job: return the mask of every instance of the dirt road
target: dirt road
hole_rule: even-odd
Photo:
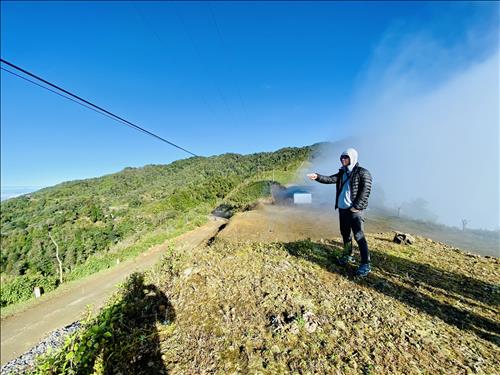
[[[313,240],[327,239],[340,236],[338,220],[338,212],[330,208],[322,210],[313,210],[308,206],[287,206],[260,204],[254,210],[238,213],[232,217],[230,223],[219,233],[218,237],[231,241],[270,242],[290,242],[309,238]],[[366,219],[365,231],[370,232],[377,232],[390,231],[391,227],[375,218]]]
[[[2,365],[22,354],[41,340],[45,335],[54,330],[65,326],[81,318],[87,305],[92,304],[96,309],[102,306],[110,295],[116,290],[116,286],[134,271],[142,271],[155,264],[173,240],[175,246],[183,248],[193,248],[208,240],[216,234],[221,226],[228,221],[224,219],[211,217],[208,223],[192,231],[186,233],[174,239],[153,247],[149,250],[136,258],[122,263],[110,269],[103,271],[77,282],[53,296],[48,295],[41,299],[38,303],[19,313],[9,317],[1,321],[1,361]]]

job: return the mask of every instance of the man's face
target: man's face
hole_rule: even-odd
[[[343,155],[342,154],[341,159],[342,166],[346,167],[346,166],[350,165],[350,160],[349,156],[345,155]]]

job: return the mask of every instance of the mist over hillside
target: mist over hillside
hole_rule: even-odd
[[[498,24],[485,23],[468,28],[467,37],[450,43],[423,31],[407,30],[403,25],[387,31],[373,51],[371,60],[359,75],[356,89],[357,95],[346,115],[341,121],[342,133],[325,137],[332,141],[323,148],[311,168],[322,174],[333,174],[340,166],[339,155],[346,147],[354,147],[359,151],[359,163],[371,171],[374,183],[374,194],[383,199],[385,206],[414,218],[460,227],[465,219],[468,228],[500,230],[500,209],[499,102],[500,69]]]

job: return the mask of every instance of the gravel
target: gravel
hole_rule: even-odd
[[[1,375],[14,374],[18,374],[23,373],[34,365],[36,357],[47,352],[49,347],[54,349],[62,345],[67,336],[77,330],[82,324],[78,321],[59,329],[57,329],[48,334],[44,339],[25,353],[13,360],[12,360],[1,367]]]

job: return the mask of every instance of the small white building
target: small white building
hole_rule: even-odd
[[[294,204],[311,204],[312,202],[312,194],[310,193],[294,193],[293,198]]]

